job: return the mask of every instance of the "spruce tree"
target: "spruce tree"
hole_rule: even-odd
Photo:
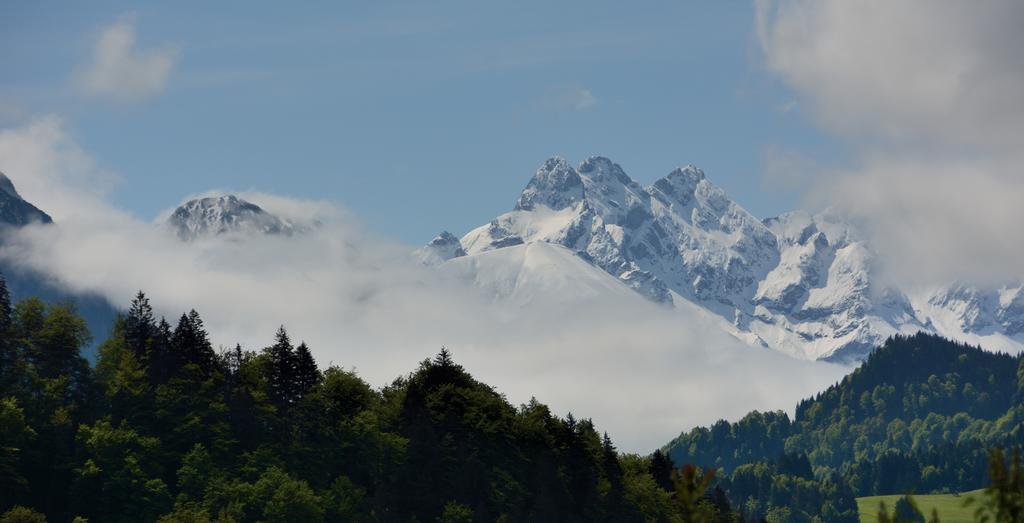
[[[147,368],[150,380],[154,384],[165,383],[176,369],[179,361],[173,345],[173,330],[165,318],[161,318],[155,329],[150,348],[150,356]]]
[[[674,484],[672,478],[672,474],[675,468],[675,465],[670,457],[663,453],[660,449],[655,451],[652,457],[649,471],[657,484],[664,490],[668,492],[674,491]]]
[[[12,309],[9,292],[4,278],[0,274],[0,390],[10,392],[15,390],[15,383],[24,378],[26,373],[24,369],[25,362],[13,341],[12,322]]]
[[[3,336],[3,340],[6,341],[12,324],[12,320],[13,308],[11,302],[10,294],[7,285],[6,279],[0,273],[0,336]]]
[[[299,400],[315,386],[320,381],[321,376],[314,359],[306,343],[302,342],[296,349],[294,355],[294,390],[295,400]]]
[[[445,348],[447,347],[442,347],[439,353],[434,357],[433,364],[438,367],[445,368],[452,367],[454,363],[451,357],[451,353]]]
[[[187,314],[183,314],[172,336],[172,345],[175,356],[176,363],[182,366],[190,364],[195,364],[204,375],[211,375],[215,369],[215,354],[199,314],[193,309]]]
[[[266,350],[269,357],[269,395],[274,403],[280,408],[287,408],[292,402],[294,398],[295,382],[295,352],[285,328],[280,326],[275,336],[275,344]]]
[[[151,305],[144,293],[140,290],[134,299],[125,318],[124,337],[127,346],[140,361],[145,362],[149,360],[149,350],[152,337],[157,329]]]

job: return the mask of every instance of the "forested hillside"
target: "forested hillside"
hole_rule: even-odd
[[[783,413],[753,413],[738,422],[693,429],[650,457],[618,454],[609,436],[599,434],[590,419],[557,416],[537,400],[515,407],[493,388],[477,381],[444,350],[387,386],[376,390],[351,371],[338,367],[319,369],[306,343],[295,344],[282,326],[263,350],[214,350],[198,312],[184,313],[174,325],[155,318],[147,298],[140,293],[100,346],[95,367],[79,354],[91,336],[73,306],[26,299],[14,306],[0,278],[0,515],[0,521],[161,521],[165,522],[240,521],[858,521],[856,495],[971,490],[987,485],[989,447],[1021,445],[1021,358],[983,351],[925,335],[890,340],[845,380],[798,406],[795,421]]]
[[[96,522],[304,521],[690,521],[699,513],[702,521],[735,519],[721,491],[713,489],[712,476],[697,469],[654,471],[649,458],[619,454],[606,434],[602,437],[589,419],[556,416],[536,400],[516,408],[490,387],[475,380],[445,349],[381,390],[373,389],[353,372],[336,367],[319,370],[306,344],[294,344],[284,328],[278,329],[273,344],[259,351],[214,350],[197,312],[184,313],[174,326],[155,318],[146,296],[140,294],[101,346],[94,368],[78,352],[89,340],[88,330],[72,306],[27,299],[13,307],[0,279],[0,515],[4,521],[70,521],[78,516]]]
[[[931,335],[892,338],[874,351],[864,364],[833,387],[797,405],[795,419],[782,412],[752,413],[735,423],[723,421],[682,434],[665,447],[668,455],[675,463],[694,463],[719,469],[733,504],[745,505],[774,499],[781,504],[800,478],[827,478],[843,484],[857,496],[908,493],[954,492],[978,489],[988,484],[989,450],[994,447],[1016,447],[1024,443],[1024,408],[1021,404],[1024,370],[1021,357],[988,352]]]

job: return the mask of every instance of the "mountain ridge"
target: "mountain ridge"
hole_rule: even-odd
[[[0,172],[0,223],[18,227],[34,223],[48,224],[53,222],[52,218],[46,213],[22,198],[15,188],[14,184],[4,173]]]
[[[862,359],[873,347],[893,335],[924,331],[973,342],[995,336],[999,349],[1024,345],[1024,289],[1003,288],[994,299],[992,292],[969,286],[967,292],[948,285],[924,297],[879,282],[875,257],[867,238],[839,215],[829,210],[816,214],[794,211],[759,220],[710,181],[702,170],[689,164],[678,168],[647,186],[641,185],[610,159],[593,155],[574,167],[557,155],[545,161],[530,179],[511,210],[466,233],[457,243],[449,233],[444,240],[447,256],[435,256],[426,264],[443,266],[455,259],[534,242],[560,244],[650,300],[672,307],[675,295],[694,303],[729,321],[732,333],[754,345],[769,347],[800,358],[852,362]],[[967,323],[944,318],[939,327],[935,311],[952,312]],[[975,326],[1000,326],[984,332]],[[958,315],[953,304],[966,311]]]

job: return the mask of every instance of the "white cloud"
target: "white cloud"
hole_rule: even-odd
[[[69,217],[53,227],[35,226],[24,229],[0,250],[0,257],[41,270],[74,290],[98,292],[119,304],[127,303],[137,288],[145,289],[160,313],[172,318],[192,307],[199,309],[216,343],[231,347],[236,341],[253,350],[269,344],[276,325],[286,324],[295,339],[308,341],[319,361],[352,367],[378,387],[411,370],[445,344],[473,374],[520,404],[535,396],[559,412],[591,417],[625,450],[648,452],[691,426],[740,416],[751,409],[792,408],[796,401],[835,381],[846,369],[823,363],[797,361],[767,350],[751,349],[703,320],[660,308],[637,298],[629,303],[584,301],[572,304],[535,301],[528,307],[502,305],[409,260],[409,247],[386,242],[354,225],[348,215],[318,202],[306,202],[257,193],[246,194],[257,204],[293,216],[312,207],[324,225],[312,233],[293,237],[261,237],[242,242],[203,241],[183,244],[145,220],[139,220],[108,207],[98,193],[82,200],[68,197],[92,175],[94,163],[52,122],[43,132],[31,127],[0,132],[0,165],[18,165],[7,171],[17,186],[32,187],[31,196],[47,202],[45,209]]]
[[[75,75],[75,84],[85,93],[96,96],[103,96],[121,100],[141,100],[159,93],[164,89],[171,72],[181,55],[177,47],[171,46],[148,49],[139,49],[136,44],[135,17],[127,14],[100,32],[94,44],[89,63],[80,68]]]
[[[597,102],[596,98],[589,89],[579,89],[572,92],[570,98],[572,105],[578,110],[582,110],[594,106]]]
[[[0,129],[0,171],[11,177],[23,197],[46,211],[57,221],[81,220],[106,216],[110,209],[105,203],[105,196],[119,178],[114,174],[99,168],[90,156],[83,151],[66,129],[62,119],[53,115],[32,118],[22,127]]]
[[[758,0],[756,28],[766,67],[795,89],[820,124],[843,139],[858,160],[853,168],[822,170],[815,174],[811,196],[820,203],[832,205],[865,222],[874,234],[882,259],[895,278],[916,283],[932,283],[954,279],[1006,280],[1023,276],[1019,263],[1024,257],[1019,225],[1024,221],[1022,161],[1024,141],[1024,54],[1018,51],[1024,47],[1024,3],[1008,0],[976,2],[930,1]]]
[[[570,87],[560,87],[550,89],[546,94],[544,100],[544,104],[557,109],[581,111],[594,107],[599,101],[589,88],[574,86]]]
[[[1024,104],[1020,103],[1024,79],[1024,54],[1019,52],[1024,38],[1019,28],[1024,21],[1024,4],[1013,0],[994,0],[972,3],[924,0],[891,2],[877,0],[868,2],[786,0],[758,2],[757,31],[765,53],[766,65],[812,101],[822,122],[836,130],[869,140],[881,132],[883,138],[916,142],[927,139],[957,144],[1016,147],[1024,143]]]

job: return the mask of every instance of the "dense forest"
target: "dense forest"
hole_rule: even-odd
[[[140,293],[100,346],[93,366],[79,352],[90,340],[88,330],[72,306],[27,299],[13,306],[0,279],[0,515],[0,521],[85,521],[101,522],[304,521],[732,521],[739,519],[714,483],[714,473],[690,467],[654,470],[650,458],[619,454],[607,435],[599,435],[590,419],[557,416],[537,401],[516,407],[490,387],[475,380],[445,349],[381,390],[374,389],[353,372],[337,367],[319,369],[305,343],[294,344],[282,326],[269,346],[259,351],[213,349],[198,312],[183,314],[174,326],[155,318],[147,298]]]
[[[48,304],[32,297],[13,305],[0,277],[0,523],[55,521],[95,522],[322,521],[468,522],[472,521],[825,522],[858,521],[856,494],[952,490],[981,487],[991,464],[986,446],[1020,444],[1021,360],[923,336],[893,339],[841,383],[799,405],[794,422],[782,413],[751,414],[739,422],[692,430],[652,456],[622,455],[589,419],[555,415],[537,400],[515,407],[494,389],[474,379],[445,348],[384,388],[374,389],[353,372],[339,367],[319,368],[305,343],[294,344],[283,326],[263,350],[214,349],[198,312],[184,313],[174,325],[155,317],[148,299],[140,292],[100,345],[93,365],[79,352],[93,340],[72,304]],[[1021,466],[996,475],[1013,494],[1024,480]]]
[[[839,383],[797,406],[794,420],[782,412],[752,412],[734,424],[724,421],[680,435],[663,449],[675,463],[698,463],[718,470],[731,503],[750,512],[765,513],[784,506],[809,516],[836,511],[827,521],[839,521],[853,497],[905,493],[961,492],[982,488],[989,483],[990,449],[1018,447],[1024,442],[1024,406],[1021,402],[1024,388],[1024,362],[1020,356],[993,353],[926,334],[891,338],[869,356],[866,362]]]

